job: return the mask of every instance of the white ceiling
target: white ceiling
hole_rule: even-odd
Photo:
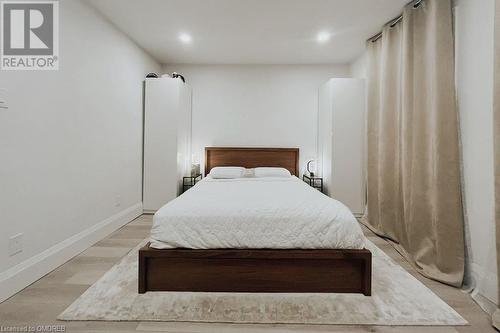
[[[362,53],[366,39],[378,32],[384,23],[397,16],[407,0],[88,0],[93,6],[161,63],[223,64],[343,64],[351,62]],[[315,41],[319,31],[327,31],[333,34],[330,40],[322,45]],[[192,37],[192,43],[184,46],[177,37],[182,33],[189,33]]]

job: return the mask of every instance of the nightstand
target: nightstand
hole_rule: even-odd
[[[303,177],[303,181],[307,183],[312,187],[317,189],[321,192],[323,193],[323,178],[321,177],[312,176],[308,176],[304,174]]]
[[[183,177],[183,193],[189,189],[189,188],[193,187],[196,183],[202,179],[202,175],[200,174],[193,176],[187,176]]]

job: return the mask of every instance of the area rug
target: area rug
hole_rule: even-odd
[[[283,293],[210,293],[170,292],[151,292],[139,295],[137,291],[137,250],[147,242],[145,241],[131,251],[62,313],[57,319],[64,320],[152,321],[178,321],[244,323],[332,324],[357,325],[464,325],[468,324],[460,315],[414,277],[408,273],[371,242],[367,241],[367,248],[373,253],[373,264],[372,297],[367,297],[359,294]]]

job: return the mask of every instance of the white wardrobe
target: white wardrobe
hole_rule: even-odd
[[[355,215],[363,214],[365,204],[364,157],[365,123],[365,80],[359,79],[335,78],[328,81],[319,88],[318,143],[318,157],[317,172],[323,177],[325,193],[331,197],[340,201],[350,208]]]
[[[163,77],[161,78],[149,78],[145,80],[144,93],[144,146],[143,169],[143,211],[148,212],[155,212],[165,204],[179,195],[182,188],[182,177],[188,175],[191,163],[191,87],[178,78]]]

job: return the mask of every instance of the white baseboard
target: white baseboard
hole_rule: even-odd
[[[142,214],[142,201],[128,208],[61,242],[34,256],[0,273],[0,302],[2,302],[66,262],[116,230]]]
[[[497,308],[498,298],[498,294],[497,277],[495,274],[475,263],[471,263],[471,267],[472,279],[471,283],[472,290],[471,294],[472,298],[476,301],[484,311],[491,315]]]
[[[498,306],[489,299],[481,294],[476,290],[471,293],[471,296],[476,303],[487,313],[491,316],[498,308]]]

